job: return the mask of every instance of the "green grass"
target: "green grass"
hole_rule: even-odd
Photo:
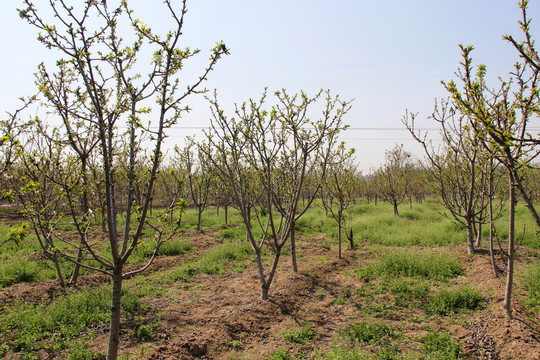
[[[274,351],[269,355],[269,356],[264,359],[266,360],[292,360],[293,358],[288,352],[286,349],[278,349]]]
[[[529,295],[528,303],[531,307],[536,309],[538,312],[540,309],[540,262],[538,261],[530,265],[529,266],[526,273],[523,277],[523,282],[527,291]]]
[[[162,244],[158,250],[157,255],[162,255],[171,256],[184,254],[194,251],[190,241],[185,239],[180,239],[176,238],[168,241]]]
[[[45,302],[39,305],[21,303],[12,307],[0,315],[0,329],[3,334],[9,334],[12,349],[16,351],[30,351],[40,348],[47,348],[51,341],[54,348],[59,349],[69,347],[71,341],[78,339],[83,331],[93,324],[102,323],[108,323],[110,314],[110,286],[103,286],[98,288],[81,291],[70,291],[65,295],[59,297],[50,303]],[[124,287],[122,294],[122,313],[124,318],[130,318],[142,312],[145,308],[140,299],[142,295],[132,290],[128,287]]]
[[[463,351],[458,341],[454,339],[444,332],[431,332],[426,336],[424,337],[422,346],[424,352],[427,356],[427,360],[455,360],[466,359],[463,355]]]
[[[481,308],[485,298],[476,290],[468,286],[463,286],[453,289],[443,289],[437,294],[431,298],[426,305],[428,312],[439,315],[449,315],[459,310],[475,310]]]
[[[221,274],[230,271],[240,271],[244,269],[246,265],[243,261],[251,256],[253,252],[248,242],[241,244],[224,244],[216,247],[203,254],[199,260],[195,262],[183,264],[183,265],[174,269],[166,276],[172,281],[182,280],[187,281],[198,273],[210,275]]]
[[[397,332],[390,326],[386,324],[380,324],[368,322],[362,322],[350,325],[342,332],[341,336],[346,339],[352,342],[357,341],[366,344],[377,344],[383,342],[383,340],[394,339],[398,336]]]
[[[16,257],[11,259],[2,261],[0,264],[0,288],[13,284],[23,282],[31,282],[38,279],[40,270],[38,262],[28,260],[25,258]]]
[[[423,303],[428,297],[430,293],[430,283],[425,280],[421,280],[399,277],[394,279],[388,279],[383,285],[383,289],[389,290],[394,296],[394,302],[396,306],[403,307],[411,305],[415,303]]]
[[[305,344],[306,343],[317,336],[316,332],[308,326],[304,326],[301,330],[291,330],[285,331],[282,335],[285,340],[289,343]]]
[[[367,279],[381,277],[385,278],[404,277],[417,277],[435,280],[443,280],[456,277],[463,274],[463,268],[458,262],[447,255],[443,254],[427,253],[428,254],[413,251],[403,250],[396,250],[377,260],[366,267],[357,270],[358,276]]]

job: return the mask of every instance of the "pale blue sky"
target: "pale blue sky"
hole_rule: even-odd
[[[319,88],[328,89],[346,99],[356,98],[346,121],[353,129],[341,136],[349,145],[356,148],[360,166],[365,171],[380,164],[384,158],[384,151],[399,143],[418,157],[424,156],[405,130],[355,130],[355,128],[402,128],[401,119],[406,109],[419,113],[423,120],[431,113],[435,98],[447,97],[439,81],[452,79],[460,61],[459,43],[475,45],[473,56],[476,61],[487,64],[490,77],[494,82],[499,75],[505,76],[518,58],[511,46],[500,38],[506,33],[522,38],[517,22],[522,15],[513,0],[411,0],[407,1],[299,0],[258,1],[254,0],[188,0],[189,11],[184,28],[185,45],[203,50],[199,60],[207,60],[208,49],[222,39],[231,50],[231,55],[220,61],[206,85],[209,90],[216,88],[225,107],[232,108],[232,103],[258,97],[265,86],[271,91],[284,88],[293,93],[302,89],[313,95]],[[34,93],[33,74],[41,61],[53,61],[56,53],[45,49],[35,40],[37,31],[19,19],[16,8],[21,6],[21,0],[1,0],[0,5],[0,46],[2,53],[0,60],[0,112],[11,111],[16,107],[16,98]],[[193,111],[184,118],[180,126],[206,126],[209,122],[209,112],[207,103],[200,97],[188,101]],[[142,20],[159,29],[167,26],[154,9],[161,1],[133,1],[129,2]],[[533,34],[539,35],[540,5],[538,0],[532,0],[529,13],[533,20]],[[193,134],[196,130],[174,129],[168,142],[183,144],[183,136]],[[185,69],[187,76],[196,74],[200,64],[196,61]],[[427,119],[420,126],[434,127]],[[39,0],[35,4],[45,5],[49,1]]]

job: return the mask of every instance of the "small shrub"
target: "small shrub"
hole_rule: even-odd
[[[153,337],[153,332],[150,326],[144,325],[140,325],[134,329],[134,336],[141,341],[146,342],[152,341]]]
[[[393,328],[388,325],[384,324],[378,324],[365,322],[361,322],[356,324],[350,325],[343,331],[342,336],[347,339],[351,341],[358,341],[362,343],[369,344],[374,344],[379,343],[385,339],[392,338],[396,338],[397,334]]]
[[[448,289],[443,289],[436,295],[428,301],[427,308],[429,312],[440,315],[448,315],[457,310],[461,309],[474,310],[481,307],[484,299],[478,291],[469,287],[462,287],[450,290]]]
[[[442,332],[430,332],[423,340],[423,349],[426,355],[428,355],[428,359],[439,360],[455,360],[464,359],[463,351],[458,341],[446,333]]]
[[[283,337],[287,342],[291,343],[304,344],[310,340],[317,336],[317,333],[308,326],[304,326],[301,330],[292,330],[283,332]]]

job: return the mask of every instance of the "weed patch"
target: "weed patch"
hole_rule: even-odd
[[[527,272],[523,279],[524,284],[529,296],[528,304],[533,308],[540,308],[540,262],[536,262],[535,264],[531,264],[527,270]]]
[[[423,340],[423,349],[428,359],[439,360],[455,360],[464,359],[463,351],[457,340],[450,337],[447,333],[441,332],[430,332]]]
[[[61,297],[51,303],[36,306],[25,304],[20,304],[13,308],[7,313],[0,315],[0,330],[5,334],[10,334],[13,344],[12,348],[16,351],[30,351],[41,344],[38,343],[46,338],[52,340],[57,348],[64,348],[69,346],[69,342],[80,334],[84,329],[93,324],[100,323],[108,323],[110,314],[110,289],[107,285],[96,289],[92,289],[81,292],[73,292]],[[122,312],[124,317],[133,317],[144,309],[138,294],[125,287],[122,296]]]
[[[401,307],[407,306],[412,303],[424,302],[428,298],[430,291],[430,285],[428,281],[424,280],[419,280],[408,278],[399,278],[388,280],[383,286],[384,289],[388,289],[394,296],[394,304]]]
[[[33,262],[28,260],[24,258],[17,257],[2,262],[0,265],[0,288],[3,287],[22,282],[31,282],[37,280],[40,270],[37,262]]]
[[[380,324],[364,322],[350,325],[342,332],[342,337],[349,340],[353,342],[357,341],[366,344],[373,344],[380,343],[384,340],[393,339],[397,338],[397,334],[393,328],[388,325],[384,324]]]
[[[181,239],[174,239],[166,242],[162,244],[158,250],[157,255],[162,255],[171,256],[185,254],[193,251],[193,248],[189,240]]]
[[[308,326],[304,326],[301,330],[295,330],[285,331],[282,336],[287,342],[291,343],[304,344],[317,336],[316,332]]]
[[[449,315],[454,312],[462,309],[471,310],[475,310],[481,307],[484,299],[480,293],[476,290],[467,286],[454,289],[443,289],[437,294],[429,300],[426,306],[428,312],[440,315]]]
[[[404,251],[394,251],[364,268],[357,269],[357,273],[360,278],[369,279],[380,277],[386,278],[405,277],[418,277],[435,280],[443,280],[456,277],[463,274],[463,269],[461,264],[447,256],[440,254],[424,254],[416,252]]]

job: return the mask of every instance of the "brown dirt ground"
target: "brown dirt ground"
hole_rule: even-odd
[[[187,282],[180,281],[170,284],[159,284],[167,295],[145,299],[154,310],[149,318],[158,321],[152,342],[142,342],[133,336],[133,328],[139,326],[134,322],[123,323],[125,331],[121,341],[121,354],[131,359],[263,359],[277,349],[285,349],[293,355],[308,354],[317,349],[323,353],[333,346],[337,334],[349,324],[361,321],[383,322],[393,326],[406,337],[404,353],[418,351],[421,347],[419,338],[434,330],[447,332],[459,340],[471,359],[481,358],[478,352],[489,351],[496,355],[492,359],[540,359],[540,314],[528,312],[520,300],[527,295],[519,285],[515,286],[514,306],[515,320],[508,320],[503,312],[504,276],[494,278],[487,254],[466,256],[464,246],[423,249],[427,251],[444,251],[464,263],[466,275],[453,280],[453,284],[474,284],[486,295],[486,306],[482,310],[445,317],[429,317],[420,309],[413,307],[377,310],[373,304],[392,304],[392,294],[368,293],[373,284],[351,275],[358,266],[365,265],[376,256],[369,241],[362,240],[356,252],[346,251],[343,260],[336,259],[336,249],[325,249],[315,242],[299,241],[299,274],[293,274],[289,256],[282,257],[279,270],[271,289],[269,301],[261,301],[258,296],[260,287],[255,263],[246,260],[246,270],[219,275],[199,275]],[[180,236],[190,238],[196,252],[172,257],[161,257],[156,260],[148,274],[166,270],[197,258],[201,253],[222,242],[216,237],[219,227],[198,232],[182,232]],[[57,283],[50,281],[42,283],[22,283],[5,288],[0,293],[0,304],[19,299],[36,303],[54,297],[59,291]],[[318,336],[306,345],[287,343],[282,336],[285,331],[298,330],[307,325],[315,330]],[[99,353],[106,353],[108,324],[96,324],[91,330],[98,335],[89,346]],[[531,261],[537,261],[539,252],[525,249],[517,261],[518,270]],[[79,286],[90,286],[108,281],[104,275],[83,276]],[[58,353],[56,358],[64,358],[68,354]],[[363,296],[357,296],[359,290],[366,290]],[[336,304],[337,299],[343,300],[340,305]]]

